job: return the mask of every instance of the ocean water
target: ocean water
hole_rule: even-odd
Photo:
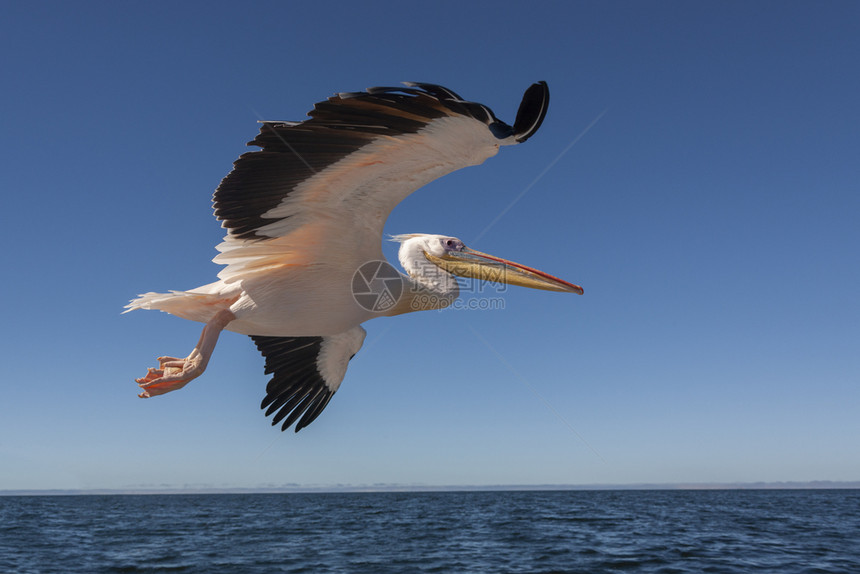
[[[653,491],[533,491],[378,493],[26,496],[0,497],[0,573],[246,573],[301,572],[411,573],[416,572],[465,573],[521,572],[558,573],[646,572],[651,573],[860,573],[860,490],[777,490]]]

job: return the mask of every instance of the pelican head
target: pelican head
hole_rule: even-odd
[[[448,274],[457,276],[545,290],[583,294],[582,287],[527,266],[468,248],[459,238],[449,236],[425,234],[394,235],[393,240],[401,242],[399,258],[404,268],[411,277],[418,279],[427,279],[429,274],[427,262]]]

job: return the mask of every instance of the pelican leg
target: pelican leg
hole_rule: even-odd
[[[220,333],[226,325],[235,319],[235,315],[228,309],[222,309],[206,324],[195,348],[186,358],[158,357],[159,368],[149,368],[145,376],[136,380],[142,390],[139,398],[147,398],[180,389],[189,382],[203,373],[214,350]]]

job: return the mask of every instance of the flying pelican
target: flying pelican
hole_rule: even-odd
[[[456,237],[424,234],[399,235],[399,259],[407,275],[400,274],[384,261],[381,245],[384,222],[394,207],[416,189],[454,170],[481,163],[498,152],[500,146],[524,142],[537,131],[546,114],[550,94],[545,81],[527,88],[512,126],[498,120],[487,106],[467,101],[442,86],[410,82],[399,88],[378,87],[355,93],[341,93],[315,105],[302,122],[264,121],[257,137],[248,144],[262,149],[242,154],[214,193],[214,215],[228,231],[213,261],[224,266],[215,282],[187,291],[142,294],[127,305],[126,310],[155,309],[205,324],[197,345],[186,358],[158,357],[158,366],[137,380],[143,399],[177,390],[204,372],[222,329],[251,336],[265,360],[265,373],[272,374],[261,406],[284,431],[294,423],[296,433],[320,415],[343,381],[349,361],[361,347],[366,333],[360,324],[372,318],[446,307],[459,295],[455,275],[541,289],[583,294],[581,287],[523,265],[469,249]],[[367,298],[387,294],[383,303]]]

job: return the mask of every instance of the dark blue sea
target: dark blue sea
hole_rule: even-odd
[[[530,573],[749,573],[860,573],[860,490],[760,490],[620,491],[481,491],[477,492],[115,495],[33,496],[0,497],[0,573],[257,573],[290,572],[403,573],[422,572],[465,573],[525,572]]]

